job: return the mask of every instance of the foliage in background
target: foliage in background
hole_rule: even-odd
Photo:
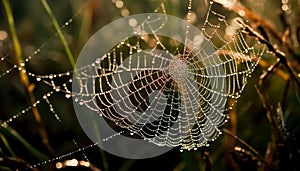
[[[71,70],[82,47],[90,36],[103,26],[125,15],[146,12],[152,12],[160,2],[151,0],[141,1],[128,0],[123,2],[121,7],[117,5],[117,1],[103,0],[90,0],[88,3],[80,0],[48,1],[44,0],[38,1],[14,1],[2,0],[0,6],[0,77],[0,117],[3,122],[13,115],[29,107],[26,115],[19,117],[7,125],[0,127],[0,169],[14,170],[27,168],[29,169],[54,170],[74,158],[81,161],[89,161],[92,165],[88,169],[115,170],[185,170],[189,171],[204,170],[300,170],[299,146],[300,142],[300,86],[299,82],[300,62],[300,0],[291,0],[275,1],[267,0],[237,1],[228,11],[233,11],[246,21],[243,25],[244,31],[250,36],[256,37],[259,42],[267,46],[268,52],[262,58],[241,97],[230,114],[230,122],[224,125],[223,135],[208,146],[192,152],[186,151],[182,153],[176,148],[165,154],[151,159],[137,160],[122,159],[104,152],[95,147],[88,148],[83,152],[77,150],[92,144],[80,128],[73,110],[71,100],[65,98],[65,93],[57,93],[49,98],[49,103],[42,104],[36,109],[34,104],[36,100],[43,98],[44,92],[49,91],[49,87],[27,74],[29,72],[45,75],[53,73],[60,73]],[[173,0],[165,0],[167,13],[173,15],[184,18],[187,11],[187,1]],[[207,10],[207,1],[193,0],[193,10],[198,18],[193,24],[200,28],[203,24]],[[57,120],[51,110],[51,106],[59,117],[61,121]],[[36,168],[29,168],[35,164],[46,161]],[[27,62],[28,56],[33,58]],[[65,157],[61,157],[65,154],[71,154]]]

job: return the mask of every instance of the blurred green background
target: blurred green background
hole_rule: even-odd
[[[179,148],[175,148],[169,152],[160,156],[149,159],[137,160],[123,159],[104,152],[97,147],[89,148],[82,153],[75,150],[92,144],[79,125],[72,107],[72,101],[65,98],[65,93],[57,93],[48,98],[62,121],[58,122],[49,110],[49,105],[43,102],[38,108],[41,118],[41,124],[36,122],[31,110],[9,123],[9,127],[0,127],[0,163],[1,169],[13,169],[26,167],[24,163],[31,165],[61,156],[71,152],[75,153],[64,158],[42,164],[36,169],[45,170],[56,170],[57,163],[70,159],[87,160],[97,168],[106,171],[146,170],[177,171],[184,170],[188,171],[213,169],[214,170],[275,170],[299,168],[299,164],[300,124],[300,113],[299,86],[296,81],[291,78],[289,71],[282,63],[264,79],[260,77],[275,63],[278,57],[272,53],[266,52],[243,92],[241,97],[230,113],[231,119],[223,127],[241,138],[237,140],[226,132],[208,147],[204,147],[195,151],[190,151],[179,152]],[[153,12],[163,1],[167,14],[182,18],[186,17],[188,0],[138,0],[92,0],[88,1],[78,0],[47,0],[58,24],[62,27],[63,35],[76,61],[76,59],[82,47],[91,36],[102,27],[121,17],[138,13]],[[9,0],[14,20],[14,24],[21,47],[24,60],[30,56],[33,57],[25,66],[28,71],[42,75],[71,71],[72,67],[65,52],[65,48],[58,37],[51,21],[41,1],[31,0],[22,1],[14,0]],[[247,13],[243,18],[250,26],[267,37],[270,43],[285,53],[290,67],[298,74],[300,70],[299,30],[300,24],[299,1],[293,0],[272,1],[267,0],[240,1],[251,13]],[[7,70],[17,65],[17,61],[3,1],[0,2],[0,58],[6,58],[0,61],[0,86],[0,117],[3,122],[29,106],[26,93],[17,69],[12,70],[9,74],[5,74]],[[203,25],[210,2],[199,0],[193,0],[192,9],[196,17],[193,24],[199,28]],[[38,82],[35,77],[28,77],[30,82],[34,87],[33,94],[38,100],[52,88],[42,82]],[[40,135],[41,125],[48,135],[51,150],[45,146]],[[272,33],[263,22],[267,22],[275,28],[278,33],[279,37]],[[261,158],[243,144],[241,140],[249,144],[260,154]],[[282,108],[284,127],[277,115]],[[225,16],[237,15],[235,10],[230,12],[225,10]],[[268,115],[275,120],[274,125],[267,119]],[[73,170],[82,168],[71,167],[73,168],[63,168]],[[282,132],[277,135],[276,130],[280,130]],[[257,19],[252,14],[262,17]],[[12,162],[6,158],[11,156]],[[266,100],[265,107],[262,99]],[[281,108],[277,108],[280,103]],[[254,85],[258,86],[257,90]]]

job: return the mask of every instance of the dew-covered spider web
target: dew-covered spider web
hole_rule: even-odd
[[[74,102],[86,109],[97,113],[97,117],[102,117],[117,133],[102,138],[99,142],[44,162],[33,165],[35,167],[67,157],[91,147],[96,146],[103,141],[109,141],[116,136],[126,136],[130,138],[142,139],[158,146],[177,147],[188,150],[195,149],[207,145],[221,134],[220,127],[227,121],[229,112],[236,101],[240,97],[249,77],[250,77],[265,49],[254,39],[250,38],[242,32],[237,20],[243,20],[232,15],[226,16],[227,11],[220,4],[210,1],[206,17],[202,25],[198,28],[201,34],[194,34],[192,25],[195,14],[192,0],[189,0],[185,17],[186,24],[178,28],[184,31],[184,37],[178,36],[169,37],[157,33],[169,27],[170,18],[164,2],[160,3],[153,12],[167,17],[150,17],[140,22],[133,19],[127,23],[132,27],[131,36],[121,40],[106,53],[98,56],[86,57],[84,65],[78,64],[74,70],[56,74],[42,75],[27,71],[27,75],[49,86],[51,90],[42,95],[34,104],[13,115],[1,124],[4,128],[17,118],[24,117],[32,107],[37,107],[42,103],[46,103],[59,122],[61,114],[57,114],[54,106],[49,97],[57,93],[63,93],[68,100],[73,98]],[[2,78],[14,70],[20,69],[17,65],[13,65],[0,74]],[[46,41],[33,55],[39,53],[47,43]],[[22,65],[26,66],[27,62],[34,59],[30,55]],[[72,22],[72,18],[61,27],[65,28]],[[3,56],[0,61],[9,61],[8,56]]]

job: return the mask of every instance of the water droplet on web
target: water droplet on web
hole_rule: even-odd
[[[56,88],[55,86],[55,91],[58,92],[60,91],[60,87],[58,85]]]
[[[41,81],[41,78],[39,77],[36,78],[37,81]]]
[[[71,94],[66,94],[65,96],[66,98],[70,98],[71,96]]]

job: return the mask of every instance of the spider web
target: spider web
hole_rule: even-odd
[[[131,30],[137,35],[122,41],[107,53],[93,61],[89,65],[77,67],[76,70],[57,74],[41,75],[29,72],[26,74],[54,88],[34,103],[34,107],[38,106],[43,101],[47,103],[51,112],[60,121],[49,99],[52,95],[58,92],[64,92],[67,99],[73,97],[75,102],[86,107],[91,110],[97,111],[100,117],[104,117],[109,123],[113,123],[116,128],[121,134],[134,138],[144,139],[160,146],[181,147],[181,149],[196,149],[205,145],[210,141],[214,141],[221,133],[219,127],[227,121],[229,111],[240,96],[247,82],[264,51],[256,40],[248,38],[236,25],[235,18],[231,22],[219,11],[221,5],[210,1],[207,16],[201,30],[202,35],[189,38],[189,25],[186,26],[186,35],[184,44],[174,38],[160,36],[155,34],[169,22],[164,18],[159,20],[153,19],[146,20],[144,24],[151,29],[151,34],[143,35],[144,29],[139,25]],[[11,122],[25,114],[32,108],[29,106],[2,123],[2,127],[6,127]],[[36,167],[65,157],[97,145],[96,143],[90,146],[79,149],[65,155],[34,165]],[[154,12],[167,14],[163,2]],[[192,7],[192,1],[190,0],[188,6],[187,21],[190,22]],[[2,73],[1,77],[11,73],[13,69],[20,69],[14,65]],[[71,90],[71,86],[74,81],[78,84],[78,89]],[[47,43],[46,41],[33,55],[37,54]],[[9,61],[6,56],[1,58],[1,61]],[[31,59],[30,55],[25,61],[24,65]],[[102,139],[107,141],[115,135]],[[67,80],[62,85],[60,79]],[[74,79],[69,78],[75,73]],[[67,22],[63,28],[71,23]],[[228,30],[234,32],[228,34]]]
[[[217,12],[210,6],[207,18],[202,28],[202,35],[195,36],[193,41],[189,37],[189,25],[186,26],[185,44],[176,41],[175,46],[169,45],[171,40],[156,34],[169,22],[159,18],[149,19],[133,29],[137,36],[122,40],[118,45],[105,55],[100,57],[88,68],[83,71],[76,72],[80,90],[78,94],[72,92],[78,102],[111,121],[120,128],[125,129],[121,133],[125,135],[127,130],[132,135],[147,140],[160,146],[181,146],[181,149],[196,149],[205,145],[210,141],[214,141],[221,132],[219,128],[228,118],[227,112],[240,95],[246,84],[248,78],[254,70],[263,51],[259,50],[248,42],[242,32],[238,30],[234,36],[225,38],[224,28],[229,27],[224,15]],[[228,98],[232,99],[228,105],[229,107],[225,106]],[[141,52],[146,49],[151,49],[146,52]],[[188,21],[190,12],[188,12],[187,19]],[[150,32],[150,35],[141,34]],[[153,46],[148,44],[153,41]],[[107,137],[104,141],[110,141]],[[160,23],[158,28],[156,22]],[[188,9],[192,9],[190,4]],[[146,31],[147,27],[151,31]]]

